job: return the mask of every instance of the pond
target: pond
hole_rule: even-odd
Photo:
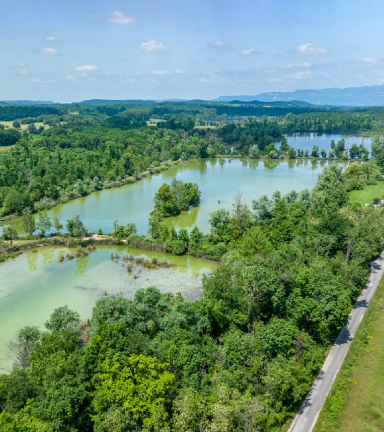
[[[265,160],[229,159],[206,159],[188,160],[177,166],[171,168],[164,173],[148,177],[136,183],[112,189],[103,190],[52,208],[49,212],[50,217],[57,216],[65,226],[67,220],[79,214],[88,230],[95,233],[100,227],[105,234],[113,231],[113,223],[117,218],[119,223],[134,222],[137,226],[139,235],[147,233],[149,216],[154,207],[153,200],[156,192],[164,182],[170,183],[173,177],[189,182],[197,183],[203,193],[200,205],[196,206],[176,217],[165,219],[169,227],[184,228],[191,229],[195,224],[205,233],[209,233],[209,226],[208,219],[211,212],[220,208],[231,209],[236,193],[240,190],[244,202],[251,206],[253,200],[265,194],[269,196],[277,189],[284,194],[292,190],[312,189],[316,182],[318,175],[327,162],[323,161],[298,160],[282,161]],[[21,233],[21,218],[11,221]]]
[[[336,145],[339,140],[344,139],[345,141],[345,148],[350,149],[353,144],[359,145],[363,142],[364,147],[371,151],[371,137],[350,136],[346,136],[338,134],[327,134],[305,133],[297,133],[292,135],[284,135],[287,137],[288,145],[295,148],[305,149],[312,150],[314,145],[318,146],[320,151],[323,147],[328,153],[331,149],[331,140],[334,140]]]
[[[132,299],[137,289],[155,286],[163,292],[180,293],[184,296],[194,300],[201,296],[202,274],[208,274],[218,267],[218,263],[189,256],[177,256],[164,253],[131,249],[124,246],[101,246],[87,256],[70,260],[66,258],[60,263],[60,256],[75,253],[76,249],[49,246],[38,248],[35,252],[28,250],[20,256],[0,265],[0,367],[10,366],[4,359],[5,345],[14,335],[17,330],[26,325],[35,325],[41,328],[56,307],[67,305],[80,314],[82,320],[90,319],[95,301],[103,295],[105,291],[111,296],[121,292],[124,297]],[[156,258],[161,263],[164,259],[172,264],[171,268],[159,267],[155,269],[148,269],[131,257],[131,261],[126,261],[121,258],[129,254],[148,259]],[[114,255],[119,254],[120,258],[111,260],[111,251]],[[132,272],[128,274],[127,267],[131,263]]]

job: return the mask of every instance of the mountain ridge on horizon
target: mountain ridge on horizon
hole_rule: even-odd
[[[211,101],[216,102],[230,102],[236,100],[244,102],[249,102],[256,100],[263,102],[269,102],[288,101],[292,100],[306,102],[317,105],[348,106],[384,106],[384,83],[383,85],[340,88],[327,88],[318,90],[308,89],[301,89],[290,92],[267,92],[255,95],[245,95],[221,96]]]
[[[136,104],[162,102],[183,102],[187,103],[200,102],[244,102],[277,103],[286,102],[295,105],[303,105],[307,104],[325,106],[342,106],[353,107],[376,106],[384,106],[384,84],[382,85],[340,88],[327,88],[318,90],[310,89],[300,89],[290,92],[266,92],[254,95],[246,95],[220,96],[214,99],[178,99],[174,98],[154,99],[125,99],[121,100],[107,99],[92,99],[69,103],[70,104],[95,105],[113,104],[120,103],[131,103]],[[0,104],[9,105],[41,105],[62,104],[67,105],[68,103],[55,102],[51,101],[15,100],[3,100]]]

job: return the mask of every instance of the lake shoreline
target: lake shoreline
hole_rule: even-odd
[[[239,160],[245,159],[253,161],[273,161],[277,162],[298,161],[302,160],[307,161],[318,162],[366,162],[370,159],[358,159],[326,158],[303,157],[290,159],[288,156],[280,157],[276,159],[271,158],[268,156],[262,156],[258,158],[250,158],[249,156],[237,155],[217,155],[213,158],[204,158],[205,160],[218,159],[226,159],[230,160],[234,159]],[[134,184],[154,175],[163,173],[176,166],[181,165],[185,162],[193,160],[200,160],[203,158],[191,158],[184,160],[180,159],[176,161],[168,161],[162,164],[160,168],[167,168],[154,172],[144,171],[141,176],[136,178],[131,182],[118,181],[112,181],[103,185],[104,187],[100,190],[113,190],[130,184]],[[38,213],[43,210],[49,210],[61,204],[63,205],[81,198],[92,195],[94,193],[99,191],[94,190],[84,196],[74,196],[72,199],[67,196],[61,198],[68,198],[66,202],[61,202],[60,199],[55,201],[47,199],[46,201],[41,201],[34,204],[47,203],[46,208],[34,211]],[[0,219],[0,227],[9,221],[12,221],[21,218],[21,215],[13,214]],[[134,179],[128,176],[127,179]]]
[[[89,237],[80,240],[72,237],[55,236],[30,240],[13,240],[3,241],[3,244],[8,242],[9,248],[0,253],[0,264],[9,259],[13,259],[22,254],[22,251],[28,250],[33,248],[37,248],[51,246],[61,246],[81,248],[85,248],[91,246],[99,246],[103,245],[118,246],[124,246],[138,250],[159,252],[168,254],[172,256],[180,256],[184,255],[193,257],[216,263],[220,263],[220,261],[216,261],[209,258],[205,255],[194,256],[188,252],[180,255],[165,251],[164,244],[160,242],[154,242],[142,240],[137,246],[135,243],[130,243],[126,240],[118,240],[112,236],[103,237],[96,234],[94,234]]]

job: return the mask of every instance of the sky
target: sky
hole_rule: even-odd
[[[382,0],[219,0],[132,0],[128,1],[72,0],[15,0],[2,3],[0,17],[0,100],[49,100],[68,103],[89,99],[211,99],[224,95],[256,95],[263,92],[338,87],[342,88],[384,84],[384,27],[382,23],[384,4]]]

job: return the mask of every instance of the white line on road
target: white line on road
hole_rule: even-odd
[[[349,316],[347,325],[342,328],[327,358],[312,387],[304,401],[288,432],[310,432],[312,431],[326,398],[329,393],[332,383],[338,372],[348,351],[350,344],[379,283],[384,271],[384,250],[378,259],[371,264],[371,272],[366,287],[362,292],[354,306]]]

